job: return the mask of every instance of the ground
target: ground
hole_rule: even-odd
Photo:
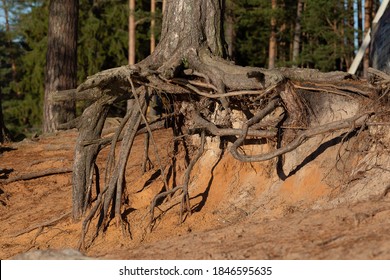
[[[348,139],[337,140],[337,134],[315,139],[285,158],[283,166],[275,160],[262,163],[239,163],[227,151],[222,154],[215,148],[217,144],[209,140],[206,150],[191,174],[190,194],[193,213],[179,225],[180,195],[178,194],[154,211],[158,218],[152,232],[148,230],[150,218],[149,205],[155,195],[161,191],[163,185],[159,179],[149,180],[158,174],[157,160],[152,156],[155,168],[142,176],[143,135],[137,136],[126,171],[126,197],[121,217],[129,223],[131,231],[125,233],[113,220],[108,227],[83,254],[89,257],[104,259],[390,259],[390,221],[389,168],[383,164],[388,162],[388,149],[381,150],[363,147],[369,132],[363,132]],[[9,144],[0,147],[0,231],[0,259],[9,259],[18,254],[36,250],[77,248],[81,233],[81,222],[73,222],[70,215],[72,194],[72,166],[74,145],[77,135],[76,129]],[[162,165],[167,165],[172,145],[172,135],[170,129],[153,132],[158,145]],[[22,175],[48,170],[54,171],[62,168],[63,173],[13,182],[6,181]],[[270,146],[264,145],[260,147],[247,147],[245,152],[257,152]],[[104,166],[106,151],[99,158],[100,165]],[[177,168],[179,174],[185,167],[179,162]],[[87,241],[95,228],[91,225]]]

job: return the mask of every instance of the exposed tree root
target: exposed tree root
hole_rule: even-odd
[[[350,128],[354,129],[358,129],[365,125],[369,116],[375,112],[368,112],[350,118],[326,124],[312,129],[308,129],[301,133],[291,142],[285,146],[280,148],[276,150],[265,154],[259,155],[250,155],[250,156],[241,154],[238,152],[238,148],[243,142],[245,138],[245,133],[239,138],[235,141],[230,151],[233,156],[238,160],[245,162],[259,162],[269,160],[287,153],[295,149],[304,143],[308,139],[317,135],[337,131],[344,129]],[[244,125],[243,129],[247,132],[249,125],[254,122],[247,121],[249,122]]]
[[[46,170],[19,175],[15,177],[7,179],[0,180],[0,183],[7,184],[19,181],[29,180],[36,179],[42,177],[67,173],[69,173],[73,171],[73,169],[71,168],[55,168],[51,169]]]
[[[69,124],[64,124],[62,128],[77,127],[79,132],[74,155],[73,174],[73,220],[84,218],[80,246],[85,248],[85,241],[89,226],[93,219],[97,218],[97,227],[90,242],[94,240],[101,230],[114,218],[123,226],[121,205],[124,197],[126,166],[136,133],[147,133],[155,155],[155,166],[159,168],[164,187],[163,191],[156,195],[151,205],[152,225],[155,220],[154,211],[162,199],[182,191],[180,215],[180,223],[185,213],[190,214],[188,187],[192,168],[203,152],[205,135],[212,137],[219,137],[235,158],[243,162],[262,161],[283,155],[294,150],[311,137],[336,131],[363,129],[369,123],[389,122],[388,118],[375,116],[373,104],[390,103],[388,75],[371,70],[371,82],[375,88],[352,75],[342,72],[322,73],[314,69],[285,68],[269,70],[255,67],[241,67],[225,59],[227,51],[223,42],[222,7],[222,1],[199,0],[195,1],[181,1],[179,6],[173,1],[168,1],[163,20],[160,42],[152,54],[136,65],[120,67],[103,71],[91,76],[75,90],[57,94],[56,101],[71,100],[87,100],[92,103],[79,118]],[[152,94],[167,95],[174,105],[170,117],[175,139],[173,145],[172,166],[163,166],[152,133],[152,126],[145,117],[145,112]],[[132,100],[133,104],[112,137],[102,138],[103,126],[112,104],[122,100]],[[184,158],[187,165],[181,186],[176,184],[176,157],[180,139],[185,149],[191,145],[192,135],[201,133],[202,142],[197,154],[191,160]],[[243,155],[238,149],[248,140],[254,143],[275,145],[283,134],[283,141],[288,143],[281,147],[271,148],[271,152],[258,155]],[[96,159],[102,148],[110,144],[111,148],[107,160],[103,191],[99,192],[99,170]],[[337,114],[332,106],[340,100],[345,104],[353,104],[352,109],[339,108]],[[147,143],[144,158],[143,170],[147,169],[149,150]],[[97,184],[96,200],[92,206],[92,184]],[[313,122],[325,114],[332,115],[327,122]],[[173,188],[169,190],[167,169]],[[120,142],[119,153],[116,158],[115,151]],[[190,157],[186,149],[185,157]]]
[[[245,162],[264,161],[280,156],[292,151],[314,136],[340,130],[364,128],[374,111],[368,111],[358,115],[315,127],[310,127],[311,105],[305,95],[323,94],[327,96],[335,94],[339,98],[364,103],[369,103],[373,94],[372,89],[369,85],[357,82],[353,76],[340,72],[324,73],[308,69],[284,69],[268,70],[252,67],[240,67],[212,55],[207,48],[194,49],[189,47],[185,53],[187,66],[183,65],[182,58],[174,57],[156,69],[153,65],[160,58],[150,58],[135,66],[125,66],[104,71],[88,78],[72,95],[74,99],[86,99],[93,100],[93,104],[87,108],[77,122],[80,133],[76,145],[73,169],[73,218],[77,220],[86,215],[83,222],[80,245],[83,249],[89,246],[85,240],[91,221],[97,216],[97,227],[90,242],[94,240],[101,230],[106,227],[111,219],[115,217],[118,225],[125,226],[120,215],[125,185],[125,170],[135,137],[138,133],[146,133],[142,171],[146,172],[150,168],[159,168],[164,188],[153,200],[150,207],[152,228],[156,220],[154,211],[165,197],[169,197],[181,191],[180,222],[191,212],[188,188],[193,167],[203,153],[206,134],[213,137],[220,137],[226,143],[231,142],[230,152],[238,160]],[[174,111],[156,120],[156,124],[168,119],[173,119],[174,137],[179,137],[185,143],[192,138],[187,135],[201,134],[201,144],[196,155],[188,163],[181,185],[176,185],[175,153],[172,157],[172,167],[163,166],[152,133],[154,123],[149,124],[145,115],[150,98],[156,92],[168,95],[173,103]],[[247,139],[253,139],[260,143],[278,137],[278,130],[290,129],[290,143],[265,154],[255,155],[243,155],[239,150]],[[111,104],[124,99],[133,99],[133,106],[129,109],[112,137],[102,138],[102,128]],[[97,156],[104,146],[111,145],[107,159],[103,191],[99,193],[99,169],[96,163]],[[91,208],[93,181],[97,184],[96,200]],[[149,146],[153,148],[156,167],[152,165],[149,156]],[[166,170],[170,170],[173,188],[169,189]],[[117,160],[115,151],[120,142],[119,152]],[[177,150],[178,142],[175,140],[173,151]]]
[[[189,184],[191,172],[194,166],[199,159],[202,155],[204,151],[205,139],[205,132],[206,131],[202,130],[201,135],[201,141],[199,149],[196,155],[191,161],[187,168],[183,177],[183,181],[182,185],[177,186],[174,188],[161,193],[155,196],[152,202],[150,207],[151,217],[150,228],[152,229],[155,221],[154,210],[157,206],[158,201],[165,197],[174,194],[181,189],[182,193],[180,212],[180,218],[179,222],[182,223],[184,219],[183,220],[183,216],[185,212],[189,215],[191,214],[191,210],[189,194],[188,186]]]
[[[48,221],[35,225],[28,227],[28,228],[13,234],[9,237],[13,237],[14,238],[19,236],[30,232],[36,229],[42,229],[45,227],[53,226],[53,225],[66,218],[70,216],[71,212],[67,212],[58,217],[52,219]]]
[[[144,174],[145,173],[153,168],[154,166],[149,156],[150,138],[150,137],[149,133],[145,133],[144,148],[144,158],[142,166],[142,170]]]

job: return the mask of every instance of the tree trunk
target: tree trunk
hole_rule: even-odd
[[[4,120],[2,108],[2,97],[1,86],[0,89],[0,144],[9,140],[9,134],[4,122]],[[6,33],[6,44],[7,48],[10,48],[12,43],[10,37],[9,13],[8,9],[8,5],[6,1],[2,0],[4,16],[5,17]],[[16,79],[16,66],[15,61],[11,53],[11,62],[12,76],[12,80],[15,81]]]
[[[134,65],[135,63],[135,48],[136,36],[135,27],[136,29],[135,22],[135,0],[129,0],[129,38],[128,61],[129,65]]]
[[[228,0],[226,3],[225,16],[225,39],[228,46],[228,53],[230,58],[234,58],[234,44],[236,37],[235,31],[234,27],[235,27],[233,11],[234,11],[234,8],[232,0]]]
[[[294,65],[297,65],[300,51],[301,37],[301,20],[303,8],[303,0],[298,0],[297,5],[297,15],[295,23],[294,33],[293,46],[293,61]]]
[[[5,23],[5,28],[7,41],[6,42],[8,48],[11,48],[12,45],[12,41],[10,35],[11,27],[10,29],[9,14],[10,14],[9,9],[9,4],[6,0],[2,0],[3,8]],[[15,82],[16,82],[17,73],[16,66],[15,58],[12,52],[10,54],[11,65],[12,75],[12,81]]]
[[[354,4],[354,0],[348,0],[348,4],[346,8],[346,17],[347,17],[345,21],[346,25],[345,26],[345,41],[347,42],[346,46],[345,61],[346,65],[346,69],[349,69],[353,61],[354,57],[354,48],[353,48],[355,41],[355,37],[353,33],[351,33],[351,30],[354,30],[355,26]],[[341,44],[343,43],[342,41]]]
[[[129,7],[128,28],[129,37],[128,42],[128,64],[130,65],[134,65],[136,60],[136,54],[135,56],[136,48],[136,33],[135,12],[135,0],[129,0]],[[134,100],[130,98],[127,102],[127,107],[128,109],[134,106]]]
[[[364,28],[364,35],[366,35],[370,31],[372,19],[372,14],[373,0],[365,0],[365,9]],[[369,58],[370,48],[368,47],[365,52],[363,60],[363,77],[366,78],[367,78],[368,74],[369,62]]]
[[[162,11],[163,15],[165,12],[166,4],[166,0],[162,0]]]
[[[155,18],[156,4],[155,0],[151,0],[151,17],[150,34],[150,53],[152,53],[154,51],[156,43],[155,36]]]
[[[44,116],[43,131],[46,133],[55,131],[59,125],[71,121],[75,116],[75,105],[74,101],[58,102],[52,102],[51,99],[52,94],[57,91],[76,88],[77,82],[77,35],[78,13],[79,0],[70,0],[56,1],[52,0],[50,3],[49,13],[48,47],[47,51],[46,64],[45,87]]]
[[[358,44],[359,46],[362,44],[363,40],[363,23],[362,6],[362,2],[363,1],[359,0],[357,2],[357,32]]]
[[[269,69],[273,69],[275,67],[275,63],[277,52],[277,48],[276,29],[276,18],[274,14],[277,7],[277,0],[270,0],[272,1],[271,6],[272,4],[272,10],[273,14],[271,20],[271,30],[269,44],[269,60],[268,67]]]
[[[4,121],[3,113],[2,108],[2,98],[1,87],[0,90],[0,144],[5,142],[9,140],[10,140],[9,134],[7,129],[6,128]]]
[[[207,47],[214,56],[226,57],[226,53],[225,43],[223,40],[223,27],[221,18],[222,4],[223,0],[200,0],[198,1],[178,0],[176,1],[167,1],[164,13],[162,28],[161,39],[153,54],[144,60],[141,64],[155,69],[161,66],[166,62],[170,61],[174,65],[180,64],[184,53],[185,54],[192,50],[197,50],[201,47]]]

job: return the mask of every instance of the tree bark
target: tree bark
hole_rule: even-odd
[[[164,13],[161,37],[160,41],[153,54],[144,60],[141,64],[142,65],[156,69],[163,65],[164,63],[170,61],[174,66],[178,63],[188,51],[201,49],[201,47],[208,48],[214,56],[225,57],[227,53],[225,43],[223,37],[223,27],[221,18],[222,4],[223,0],[202,0],[196,1],[179,0],[175,1],[167,1]]]
[[[162,0],[162,12],[164,16],[166,5],[166,0]]]
[[[129,0],[129,38],[128,61],[129,65],[134,65],[135,63],[135,44],[136,38],[135,27],[136,29],[135,22],[135,0]]]
[[[271,0],[272,10],[273,14],[271,20],[271,30],[269,44],[269,60],[268,67],[269,69],[273,69],[275,67],[275,63],[277,52],[277,48],[276,29],[276,18],[274,14],[277,7],[277,0]]]
[[[0,144],[6,142],[8,139],[9,141],[9,134],[7,129],[6,128],[4,121],[3,113],[2,108],[2,98],[1,87],[0,90]]]
[[[300,51],[301,39],[301,20],[303,8],[303,2],[302,0],[298,0],[297,5],[297,15],[295,23],[294,33],[293,46],[293,61],[294,65],[297,65],[298,63],[298,59]]]
[[[154,53],[153,52],[155,48],[156,43],[155,36],[155,20],[156,4],[155,0],[151,0],[151,11],[150,9],[151,15],[150,33],[150,53]]]
[[[347,50],[345,54],[345,63],[346,69],[349,69],[353,61],[354,57],[354,49],[353,47],[355,43],[355,38],[354,34],[351,34],[351,30],[354,30],[355,26],[354,2],[354,1],[355,0],[348,0],[348,4],[346,8],[346,17],[347,17],[345,21],[345,41],[347,42],[346,46]]]
[[[231,59],[234,57],[234,43],[236,38],[234,17],[233,13],[234,9],[234,4],[232,0],[228,0],[226,3],[225,16],[225,36],[226,42],[228,46],[228,54]]]
[[[365,0],[365,6],[364,30],[364,35],[366,35],[370,31],[372,19],[372,14],[373,0]],[[365,52],[363,60],[363,77],[366,78],[367,78],[368,74],[369,62],[369,58],[370,48],[368,47]]]
[[[10,35],[11,28],[10,27],[9,15],[10,13],[9,8],[9,4],[6,0],[2,0],[3,8],[5,23],[6,38],[7,38],[6,44],[8,48],[11,48],[12,44],[11,38]],[[14,55],[11,52],[10,55],[11,64],[12,76],[12,81],[16,82],[17,72],[16,64]]]
[[[362,4],[361,0],[358,0],[357,3],[357,32],[358,44],[359,46],[362,44],[363,40],[363,23],[362,8]]]
[[[57,91],[76,88],[77,82],[77,35],[78,13],[79,0],[69,0],[57,1],[53,0],[50,3],[49,14],[48,46],[46,60],[45,91],[44,114],[43,132],[46,133],[55,131],[59,125],[71,121],[75,116],[75,105],[74,101],[56,102],[51,102],[51,95]]]

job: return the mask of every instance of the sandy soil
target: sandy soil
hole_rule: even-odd
[[[159,216],[152,232],[148,232],[149,206],[152,198],[163,189],[160,179],[152,180],[158,172],[157,168],[142,175],[143,136],[137,137],[127,168],[127,193],[122,216],[130,224],[130,234],[124,234],[114,221],[84,254],[90,257],[109,259],[390,259],[390,209],[388,152],[369,149],[367,153],[361,153],[364,134],[346,144],[334,143],[323,138],[312,143],[286,157],[283,169],[274,161],[263,163],[241,163],[236,161],[227,153],[221,155],[209,144],[203,156],[193,170],[190,188],[192,215],[186,217],[185,222],[179,225],[180,194],[160,205],[155,215]],[[18,254],[36,250],[77,248],[81,232],[81,222],[74,223],[70,217],[72,190],[70,170],[72,166],[74,142],[77,136],[77,131],[68,131],[0,147],[0,259],[11,258]],[[170,130],[162,130],[155,133],[163,165],[167,164],[172,142]],[[8,181],[21,176],[49,170],[65,172],[28,180]],[[178,161],[178,174],[184,170],[184,164]],[[103,167],[105,151],[99,160]],[[259,148],[249,147],[254,152],[259,152]],[[322,143],[321,149],[315,149]]]

